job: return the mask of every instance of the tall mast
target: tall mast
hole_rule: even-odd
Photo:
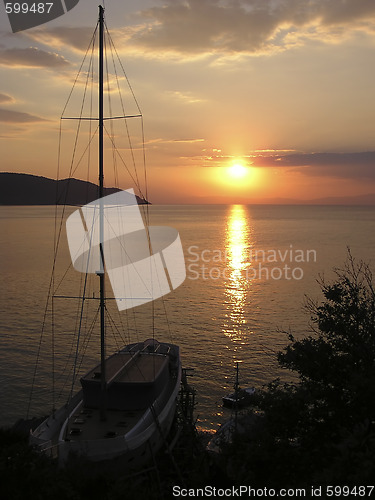
[[[106,384],[105,353],[105,277],[104,268],[105,268],[103,247],[104,233],[104,208],[102,202],[104,190],[103,155],[103,126],[104,122],[103,107],[103,81],[104,65],[103,61],[104,41],[104,8],[99,5],[99,197],[100,201],[99,206],[99,221],[100,243],[100,252],[101,260],[99,276],[100,282],[100,333],[101,355],[101,391],[100,414],[101,419],[105,421],[106,415]]]

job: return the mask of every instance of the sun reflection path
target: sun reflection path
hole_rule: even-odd
[[[252,238],[247,207],[243,205],[232,205],[229,209],[227,217],[227,225],[225,242],[226,254],[226,265],[227,267],[225,285],[225,312],[223,328],[223,333],[234,341],[245,345],[249,330],[247,324],[246,313],[246,305],[251,288],[251,281],[246,276],[247,270],[251,265],[250,258],[252,243]]]

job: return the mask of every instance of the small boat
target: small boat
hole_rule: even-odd
[[[223,406],[233,409],[239,409],[244,408],[252,404],[253,397],[256,391],[255,387],[243,388],[245,389],[239,387],[239,364],[237,361],[236,366],[236,377],[234,386],[235,392],[228,394],[222,398]]]
[[[236,406],[241,409],[251,405],[253,400],[252,396],[254,395],[256,391],[254,387],[244,388],[245,389],[240,388],[236,391],[227,395],[222,398],[223,406],[230,408],[235,408]]]
[[[223,405],[228,407],[233,410],[231,418],[227,420],[220,426],[207,445],[205,450],[217,457],[221,454],[223,447],[232,443],[234,437],[239,434],[243,434],[250,431],[259,415],[253,411],[249,411],[245,414],[239,414],[239,410],[252,404],[252,397],[256,392],[255,388],[241,389],[239,387],[239,361],[236,364],[236,375],[234,387],[235,389],[234,393],[229,394],[223,398]]]
[[[181,364],[179,347],[173,343],[157,341],[151,327],[148,339],[127,344],[107,358],[106,353],[107,330],[113,329],[113,321],[108,311],[109,300],[117,300],[118,312],[147,302],[140,292],[129,299],[129,288],[119,286],[122,274],[133,279],[139,277],[145,293],[157,286],[161,287],[160,283],[152,280],[138,264],[139,260],[150,262],[153,271],[161,273],[169,271],[168,282],[156,297],[164,295],[181,284],[185,276],[185,267],[180,265],[178,277],[173,274],[173,266],[168,268],[168,259],[177,257],[183,263],[182,248],[164,253],[159,248],[155,248],[152,231],[146,234],[136,198],[132,190],[124,191],[126,200],[120,211],[121,219],[114,219],[113,214],[118,207],[118,197],[113,202],[115,194],[104,197],[103,136],[105,131],[104,120],[110,120],[103,113],[103,73],[105,66],[102,53],[112,41],[104,43],[105,26],[103,6],[99,6],[99,19],[94,33],[99,35],[98,118],[80,118],[87,120],[95,120],[98,124],[98,151],[99,181],[98,200],[80,208],[67,219],[67,235],[74,268],[87,266],[84,282],[85,296],[74,297],[69,287],[67,296],[50,291],[51,298],[76,299],[78,305],[79,329],[84,322],[83,315],[89,302],[95,302],[95,314],[85,322],[96,326],[91,327],[90,334],[97,331],[98,344],[100,336],[100,362],[80,378],[81,389],[74,393],[73,388],[79,367],[74,367],[72,390],[66,403],[52,414],[30,433],[30,443],[64,464],[72,454],[82,456],[92,461],[110,460],[119,457],[132,469],[146,464],[163,445],[174,420],[181,377]],[[117,240],[117,229],[130,224],[131,229],[117,245],[116,263],[107,253]],[[68,322],[60,318],[68,317],[73,308],[65,309],[59,318],[63,334],[68,329]],[[109,298],[106,293],[105,278],[110,280],[115,297]],[[141,255],[136,255],[140,238],[146,241],[146,248]],[[163,253],[163,266],[157,268],[152,257]],[[86,283],[88,273],[96,291],[88,293]],[[105,236],[109,229],[113,232],[108,246]],[[69,238],[69,224],[74,237],[72,246]],[[133,234],[135,239],[128,245],[128,233]],[[111,119],[127,119],[135,116],[116,116]],[[114,292],[119,289],[124,291],[122,297]],[[81,231],[83,235],[77,244],[77,235]],[[152,302],[156,296],[151,295],[146,299]],[[84,342],[77,340],[77,350]],[[75,262],[74,255],[80,255]],[[130,221],[125,217],[130,213]]]

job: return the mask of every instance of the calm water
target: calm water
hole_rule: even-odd
[[[288,376],[276,366],[275,353],[287,344],[286,334],[281,330],[291,330],[298,334],[309,333],[309,318],[303,310],[304,295],[319,298],[321,293],[315,279],[322,273],[327,277],[332,276],[332,267],[344,265],[348,245],[355,257],[374,264],[375,254],[375,207],[243,206],[150,206],[151,225],[169,225],[179,230],[186,258],[187,278],[182,286],[165,298],[122,314],[123,338],[114,328],[109,340],[108,352],[129,340],[134,341],[151,336],[180,344],[184,367],[196,369],[190,382],[198,389],[197,412],[200,425],[207,429],[216,428],[225,415],[221,406],[221,397],[232,388],[234,380],[234,362],[241,360],[241,384],[261,386],[277,376]],[[37,351],[40,343],[40,355],[31,415],[48,413],[52,404],[50,394],[52,384],[51,367],[55,363],[56,375],[54,383],[61,396],[61,404],[69,389],[68,370],[76,350],[75,319],[76,306],[72,300],[55,299],[53,306],[56,311],[53,342],[47,333],[52,329],[46,320],[46,335],[39,341],[52,265],[54,230],[54,207],[0,207],[1,269],[1,331],[0,396],[1,416],[0,425],[9,425],[26,413]],[[79,345],[80,375],[98,358],[97,326],[88,323]],[[60,295],[70,294],[83,276],[71,269],[59,291]],[[61,263],[58,269],[56,286],[69,264],[66,239],[63,233]],[[52,341],[57,355],[54,361],[51,355]],[[93,316],[98,305],[92,300]],[[117,314],[111,304],[109,308],[111,315]],[[83,350],[87,355],[81,360]]]

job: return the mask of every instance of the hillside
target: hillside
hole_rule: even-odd
[[[92,183],[72,178],[57,181],[45,177],[19,173],[0,173],[0,205],[83,205],[92,201],[98,198],[98,186]],[[116,188],[104,188],[104,196],[112,194],[120,190]],[[148,203],[137,196],[137,200],[139,204]]]

